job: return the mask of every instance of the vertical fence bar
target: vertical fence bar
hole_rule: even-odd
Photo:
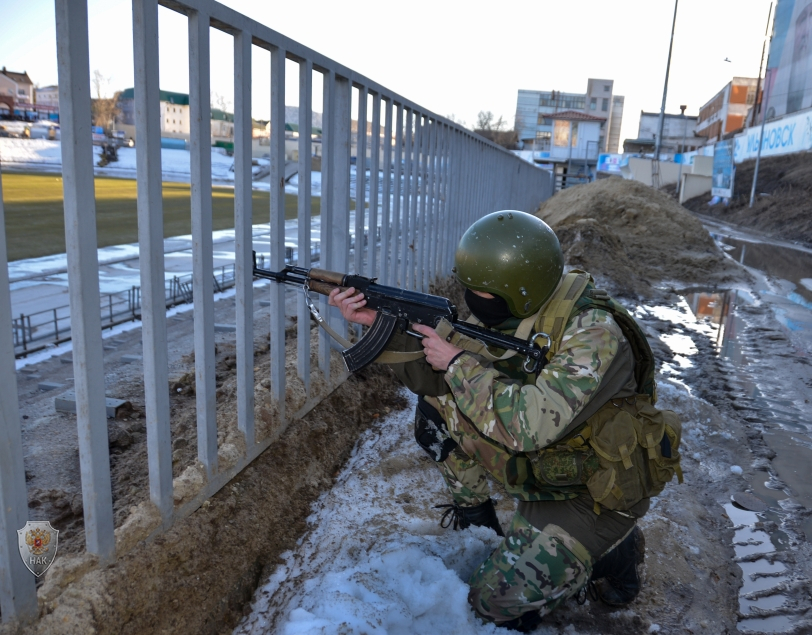
[[[35,580],[18,556],[17,541],[17,530],[23,527],[28,519],[28,502],[23,460],[24,453],[23,449],[16,376],[10,291],[7,262],[7,249],[2,188],[2,175],[0,175],[0,610],[3,622],[30,619],[37,615],[38,609]]]
[[[386,99],[384,114],[385,118],[383,146],[383,176],[382,199],[382,224],[381,271],[381,279],[384,284],[392,285],[392,257],[394,252],[393,244],[397,239],[396,233],[393,232],[391,215],[392,199],[391,193],[392,185],[392,129],[393,104],[391,99]]]
[[[414,140],[412,146],[412,180],[410,189],[409,228],[407,259],[407,279],[406,288],[411,289],[417,289],[416,280],[416,253],[418,228],[419,188],[422,181],[421,166],[422,140],[423,114],[416,111],[414,125]]]
[[[464,223],[465,214],[463,197],[464,191],[464,171],[462,134],[456,127],[453,132],[453,169],[452,190],[449,198],[449,202],[451,206],[450,212],[453,216],[454,228],[454,234],[453,239],[449,241],[449,245],[447,267],[453,267],[455,262],[456,248],[458,237],[461,236],[461,227]]]
[[[135,122],[138,130],[138,144],[136,148],[137,188],[137,203],[141,286],[144,291],[142,318],[142,340],[150,494],[150,498],[160,511],[164,524],[170,523],[173,510],[172,459],[168,386],[168,359],[165,292],[162,194],[161,141],[159,86],[154,80],[159,71],[158,54],[158,0],[133,0],[133,21]]]
[[[284,182],[285,149],[285,73],[286,51],[278,47],[271,51],[271,127],[270,150],[271,157],[270,176],[270,262],[272,270],[281,270],[285,264],[285,205]],[[271,396],[277,402],[280,424],[286,420],[285,403],[285,300],[284,284],[271,284],[270,329],[270,346]]]
[[[331,253],[329,257],[330,269],[334,271],[347,271],[349,266],[350,159],[351,131],[351,80],[336,75],[336,95],[334,115],[335,146],[336,150],[334,162],[334,178],[333,182],[334,196],[333,204],[334,208],[331,231]],[[334,310],[331,324],[337,332],[346,331],[346,325],[337,310]],[[356,249],[358,246],[358,236],[356,236]]]
[[[214,369],[215,365],[213,285],[214,281],[212,226],[210,68],[210,17],[205,13],[196,10],[189,15],[190,108],[191,130],[190,152],[191,166],[191,194],[193,257],[193,302],[196,393],[198,458],[205,467],[209,481],[217,470],[217,431]]]
[[[234,34],[234,153],[235,187],[235,264],[233,273],[236,305],[235,309],[236,325],[237,380],[238,392],[241,396],[237,401],[238,427],[243,432],[248,456],[255,443],[254,398],[254,383],[253,270],[252,253],[253,247],[252,170],[252,119],[251,114],[252,92],[252,38],[249,32],[241,31]]]
[[[334,127],[336,96],[336,80],[334,71],[328,70],[323,72],[322,164],[322,196],[320,202],[320,263],[327,263],[328,255],[332,253],[331,232],[333,217],[336,145]],[[330,382],[330,351],[332,347],[330,337],[324,329],[319,329],[319,366],[325,381]],[[333,311],[327,302],[327,298],[319,295],[319,311],[324,318],[329,320]]]
[[[437,277],[436,256],[438,252],[440,226],[438,220],[438,170],[439,122],[433,118],[430,129],[431,151],[429,162],[429,207],[430,211],[429,220],[429,235],[426,258],[426,268],[428,279],[426,283],[426,289],[430,284],[435,282]]]
[[[363,266],[365,246],[364,234],[366,210],[366,160],[367,138],[367,112],[368,92],[366,87],[362,86],[358,90],[358,106],[357,117],[355,181],[355,230],[354,271],[358,274],[362,274],[364,270]],[[369,236],[369,247],[371,250],[371,236]]]
[[[431,233],[432,209],[432,184],[433,172],[432,163],[434,150],[432,137],[433,129],[433,121],[427,116],[424,121],[423,153],[421,164],[421,172],[423,179],[421,187],[421,219],[418,247],[418,266],[419,280],[418,289],[424,292],[428,292],[428,285],[431,279],[431,273],[429,268],[431,245],[436,239],[435,234]]]
[[[380,93],[376,92],[373,96],[372,109],[372,126],[370,150],[370,186],[369,227],[368,276],[375,277],[377,270],[378,216],[379,196],[380,138],[380,122],[381,100]]]
[[[458,215],[456,202],[454,199],[456,195],[458,182],[456,166],[457,162],[456,145],[457,133],[452,127],[448,127],[447,132],[446,175],[446,182],[444,190],[444,206],[446,221],[451,229],[445,236],[444,245],[444,255],[443,268],[446,273],[450,273],[454,263],[453,242],[456,238]]]
[[[396,120],[394,132],[395,142],[395,152],[393,168],[393,228],[391,270],[390,279],[392,284],[399,286],[403,284],[400,261],[402,256],[402,240],[401,236],[403,231],[402,212],[403,178],[403,145],[404,141],[403,116],[403,105],[399,103],[395,105],[396,115]]]
[[[311,268],[311,170],[312,166],[311,153],[312,117],[312,77],[313,69],[311,60],[307,60],[299,62],[299,94],[298,189],[298,267]],[[311,340],[310,331],[311,323],[310,314],[303,294],[297,294],[297,327],[298,331],[297,344],[297,367],[298,375],[304,384],[306,393],[309,397],[310,385],[310,356]]]
[[[455,151],[455,177],[454,194],[452,202],[454,206],[454,218],[455,228],[454,239],[449,246],[449,258],[448,265],[453,268],[456,256],[456,246],[462,234],[467,219],[466,215],[465,196],[466,189],[465,176],[464,143],[464,138],[461,131],[455,130],[455,137],[454,141]]]
[[[444,261],[448,237],[447,236],[450,232],[450,227],[447,223],[447,206],[445,190],[447,186],[447,172],[448,160],[447,156],[448,146],[448,126],[443,123],[438,128],[439,144],[436,172],[437,176],[437,209],[438,237],[435,255],[434,265],[436,277],[444,277],[449,274],[444,265]]]
[[[55,7],[58,63],[65,224],[73,345],[73,364],[86,542],[88,552],[98,555],[103,562],[112,561],[115,554],[114,529],[110,474],[101,329],[94,186],[93,157],[90,125],[91,119],[87,5],[85,1],[56,0]]]
[[[475,154],[476,148],[475,143],[467,133],[463,133],[462,139],[463,175],[463,199],[464,203],[460,236],[468,226],[470,226],[475,218],[474,203],[475,205],[473,170],[475,163]]]
[[[403,288],[409,288],[407,271],[409,258],[409,242],[411,233],[410,210],[410,204],[412,173],[412,151],[414,138],[412,133],[413,119],[413,111],[409,108],[406,112],[404,134],[404,182],[402,187],[401,224],[399,283]]]

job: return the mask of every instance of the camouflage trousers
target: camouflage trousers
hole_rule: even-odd
[[[537,611],[545,616],[583,587],[588,581],[594,562],[618,544],[634,527],[634,519],[609,513],[598,515],[593,512],[594,502],[587,493],[573,499],[569,497],[532,503],[521,502],[502,543],[470,578],[469,601],[478,615],[485,620],[499,624],[516,618],[527,612]],[[459,444],[437,465],[455,502],[464,507],[476,506],[490,499],[490,486],[487,476],[488,472],[500,481],[505,475],[501,468],[499,447],[482,436],[460,416],[450,398],[427,398],[441,414],[449,427],[443,433]],[[511,488],[505,483],[508,491],[522,500],[520,487]],[[648,508],[648,500],[634,515],[641,517]]]
[[[552,611],[586,584],[589,578],[593,562],[590,555],[582,544],[557,525],[549,524],[541,530],[534,527],[520,514],[516,513],[502,543],[484,563],[474,572],[469,581],[470,590],[468,599],[476,613],[485,620],[499,624],[516,618],[527,612],[537,611],[543,616]]]

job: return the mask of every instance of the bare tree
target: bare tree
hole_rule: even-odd
[[[93,78],[92,82],[96,93],[96,99],[101,99],[106,96],[106,93],[111,81],[111,77],[104,77],[99,69],[95,69],[93,73]]]
[[[446,118],[455,123],[463,127],[467,127],[467,123],[463,120],[459,118],[457,118],[455,114],[451,112],[451,114],[446,115]]]
[[[104,77],[100,71],[94,70],[92,82],[96,94],[96,98],[91,100],[91,110],[93,125],[108,129],[112,127],[116,117],[121,112],[118,107],[119,91],[115,92],[112,97],[106,97],[111,81],[111,77]]]
[[[477,121],[474,127],[475,131],[488,131],[492,130],[492,126],[494,117],[493,113],[490,111],[480,111],[477,116]]]
[[[219,110],[223,112],[230,112],[231,102],[223,95],[215,91],[212,91],[210,100],[211,104],[211,108]]]
[[[510,149],[517,147],[518,139],[518,134],[517,130],[509,130],[507,122],[503,116],[496,117],[491,111],[479,111],[477,118],[477,122],[474,129],[476,133],[497,144]]]

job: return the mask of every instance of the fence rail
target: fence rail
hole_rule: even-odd
[[[22,314],[12,319],[13,343],[16,358],[21,358],[53,345],[62,343],[71,339],[70,305],[65,305],[27,314]],[[123,291],[101,295],[100,314],[102,329],[109,328],[125,322],[141,318],[141,286],[134,286]],[[166,281],[165,298],[165,308],[193,301],[191,274],[183,276],[176,276]],[[217,292],[235,286],[235,268],[233,264],[220,266],[214,273],[213,285]]]
[[[270,386],[278,412],[274,437],[256,438],[254,423],[254,331],[252,265],[252,185],[251,137],[252,61],[257,55],[270,55],[271,67],[270,208],[261,212],[270,222],[270,269],[282,268],[286,261],[284,187],[286,61],[298,66],[299,150],[297,266],[311,266],[311,123],[314,107],[323,113],[320,260],[322,268],[376,275],[382,282],[425,291],[437,277],[449,275],[458,238],[474,220],[496,209],[532,210],[553,192],[552,176],[484,139],[346,67],[212,0],[132,0],[133,24],[138,223],[140,256],[140,287],[149,497],[163,517],[158,533],[194,511],[270,445],[294,418],[301,415],[327,393],[311,394],[311,371],[331,390],[347,375],[330,371],[340,362],[323,332],[318,335],[317,368],[310,369],[311,336],[305,303],[299,298],[296,371],[308,395],[306,403],[297,413],[285,412],[285,296],[281,285],[270,285]],[[66,244],[70,290],[70,322],[86,549],[107,564],[116,558],[105,405],[101,299],[99,289],[92,147],[87,2],[80,0],[55,0]],[[195,389],[199,464],[203,466],[204,485],[196,496],[175,506],[173,493],[164,266],[158,46],[159,4],[184,16],[188,24],[192,233]],[[235,259],[233,279],[236,292],[237,422],[247,449],[235,465],[219,465],[215,386],[210,118],[210,29],[230,35],[234,43],[235,163]],[[12,566],[0,566],[0,612],[4,621],[37,615],[34,581],[15,552],[16,532],[27,520],[27,502],[16,378],[13,360],[14,343],[3,225],[0,221],[0,561]],[[359,241],[352,251],[350,226],[352,119],[360,130],[373,129],[357,140],[357,166],[370,165],[368,207],[356,204],[355,235],[361,237],[365,227],[381,229],[380,240]],[[339,314],[321,298],[319,308],[336,331],[348,331]],[[322,83],[323,103],[313,104],[313,82]],[[34,323],[23,320],[19,331],[31,335]],[[111,315],[113,300],[108,299],[106,318]]]

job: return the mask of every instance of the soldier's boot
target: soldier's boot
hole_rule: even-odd
[[[643,564],[645,555],[645,540],[642,532],[636,525],[631,533],[618,545],[603,557],[594,565],[589,584],[594,599],[599,599],[605,604],[612,607],[624,607],[633,601],[639,593],[641,585],[638,571],[638,567]],[[599,579],[601,583],[596,584]]]
[[[446,528],[453,525],[453,529],[464,529],[472,525],[488,527],[492,529],[500,536],[504,536],[503,532],[497,517],[492,499],[489,498],[487,501],[476,506],[468,507],[462,506],[457,503],[437,505],[434,508],[441,509],[445,509],[440,521],[441,527]]]
[[[531,611],[509,621],[497,624],[498,627],[505,628],[523,633],[529,633],[536,629],[542,622],[542,618],[539,611]]]

